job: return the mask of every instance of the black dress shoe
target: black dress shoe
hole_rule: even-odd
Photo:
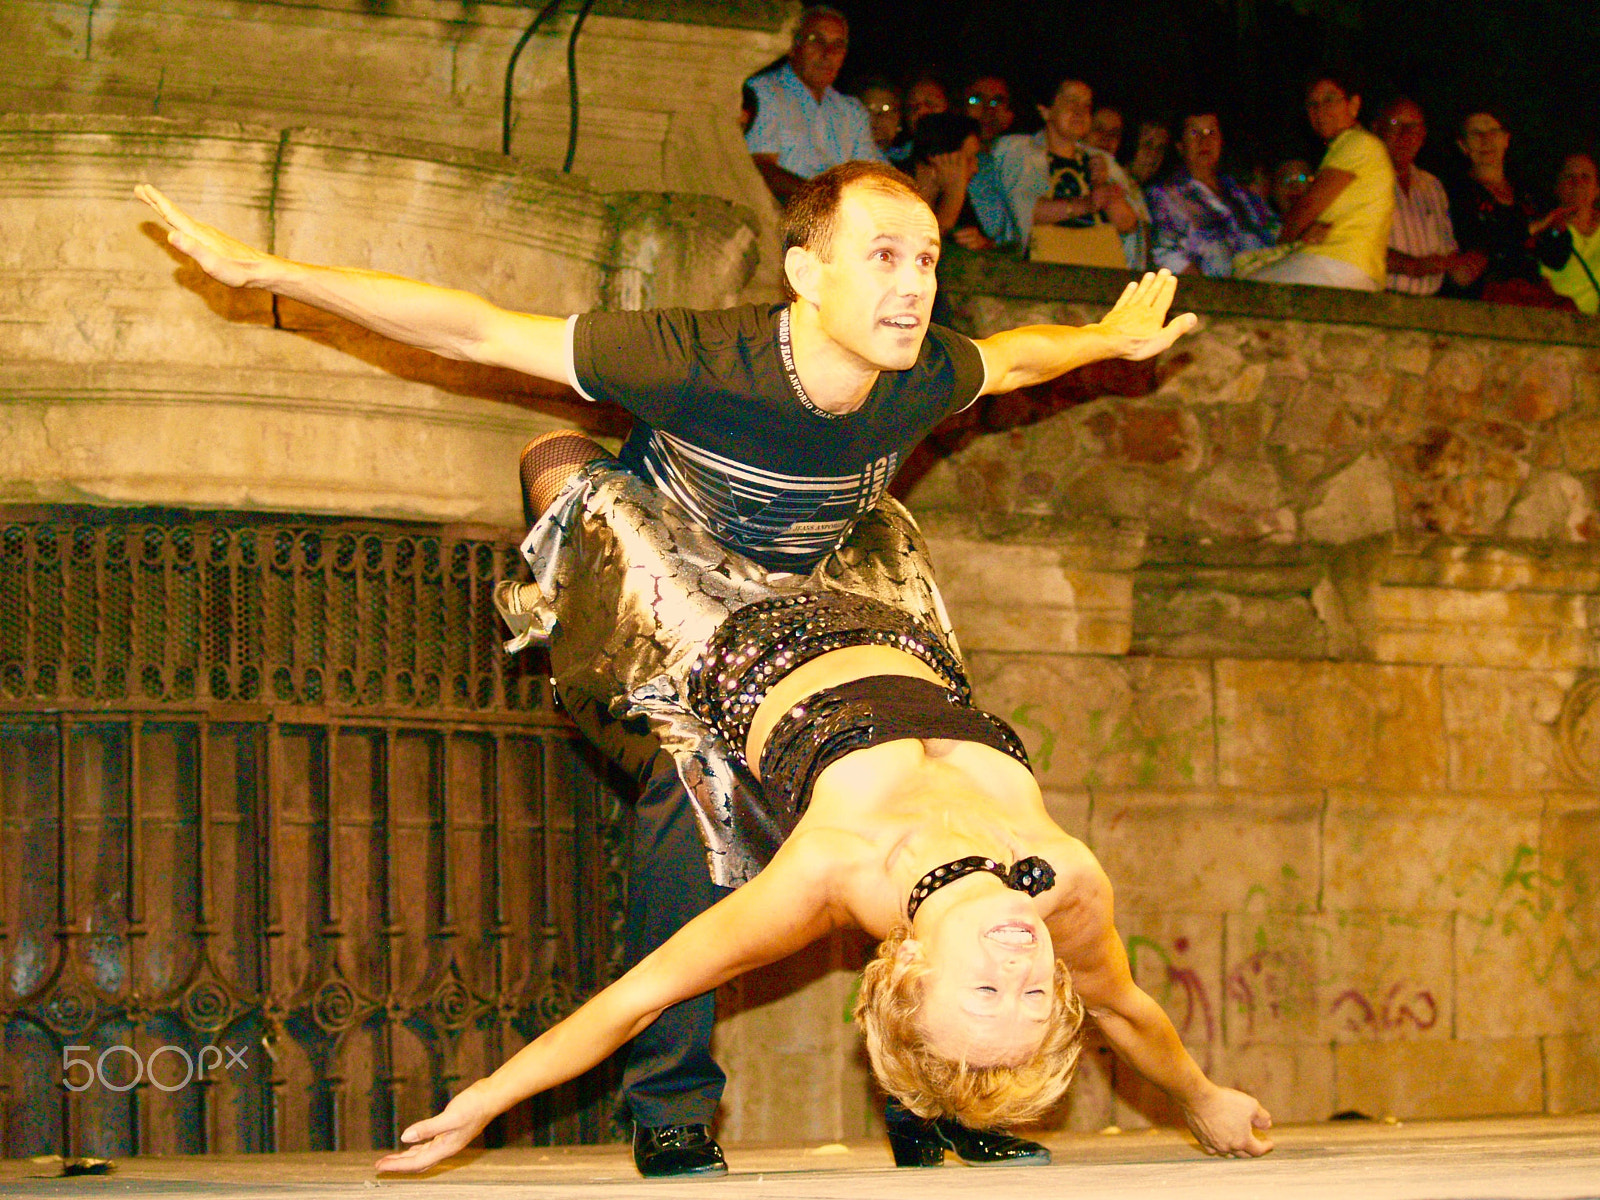
[[[721,1149],[706,1124],[686,1124],[651,1128],[636,1124],[633,1137],[633,1156],[637,1169],[647,1178],[725,1175],[727,1166]]]
[[[892,1098],[886,1103],[885,1116],[896,1167],[929,1167],[941,1165],[947,1148],[967,1163],[974,1165],[1046,1165],[1052,1160],[1049,1150],[1041,1144],[995,1130],[972,1130],[951,1119],[931,1120],[919,1117]]]

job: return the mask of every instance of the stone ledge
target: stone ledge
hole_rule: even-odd
[[[1364,326],[1503,340],[1600,348],[1600,320],[1588,316],[1466,301],[1356,292],[1342,289],[1256,283],[1238,280],[1184,277],[1179,288],[1178,308],[1204,315]],[[940,262],[940,287],[954,293],[1110,307],[1130,277],[1126,271],[1027,262],[1009,255],[983,254],[952,248]]]

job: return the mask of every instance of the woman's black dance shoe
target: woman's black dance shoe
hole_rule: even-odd
[[[952,1151],[963,1161],[972,1165],[1046,1165],[1052,1160],[1049,1150],[1044,1145],[995,1130],[971,1130],[950,1119],[930,1120],[917,1116],[891,1097],[886,1103],[885,1114],[888,1134],[897,1167],[930,1167],[942,1165],[946,1149]]]

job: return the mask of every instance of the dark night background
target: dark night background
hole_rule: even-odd
[[[1456,169],[1454,126],[1469,105],[1485,105],[1502,113],[1513,133],[1507,171],[1537,187],[1546,187],[1566,149],[1600,142],[1600,9],[1594,0],[1491,2],[1484,0],[1085,0],[831,0],[852,20],[852,47],[842,85],[871,72],[903,77],[931,64],[958,83],[972,70],[997,70],[1013,83],[1019,129],[1037,128],[1032,102],[1067,70],[1093,84],[1098,98],[1120,105],[1131,120],[1143,110],[1169,108],[1196,97],[1216,100],[1234,159],[1255,152],[1270,160],[1294,152],[1315,162],[1322,153],[1306,126],[1300,99],[1304,72],[1325,59],[1353,63],[1367,80],[1362,115],[1365,121],[1384,96],[1400,90],[1417,98],[1427,113],[1431,133],[1420,163],[1443,174]]]

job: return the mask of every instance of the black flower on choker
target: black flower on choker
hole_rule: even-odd
[[[907,921],[912,920],[921,904],[936,891],[960,878],[979,872],[987,872],[1000,878],[1009,888],[1036,896],[1054,887],[1056,875],[1052,867],[1041,857],[1031,856],[1019,860],[1008,868],[992,858],[981,856],[969,856],[943,864],[924,875],[910,890],[907,905]]]

